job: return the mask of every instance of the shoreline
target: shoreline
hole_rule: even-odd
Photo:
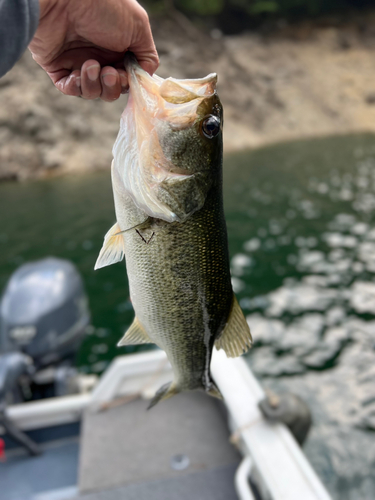
[[[184,30],[172,18],[151,20],[156,44],[160,55],[159,75],[163,77],[190,78],[202,77],[211,72],[217,72],[219,76],[218,92],[223,103],[225,116],[224,147],[225,153],[257,148],[283,142],[357,133],[375,133],[375,20],[375,10],[365,16],[338,26],[309,23],[283,27],[276,33],[265,35],[256,32],[224,37],[217,32],[203,33],[188,22]],[[113,104],[65,97],[55,89],[47,76],[26,53],[13,69],[0,80],[0,180],[19,180],[71,173],[109,169],[112,156],[111,152],[119,127],[119,120],[126,101],[125,95]]]

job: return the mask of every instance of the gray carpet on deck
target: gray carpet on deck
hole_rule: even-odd
[[[182,500],[238,500],[234,487],[234,475],[238,464],[221,467],[213,470],[192,473],[181,477],[176,477],[163,480],[149,482],[129,485],[125,487],[93,493],[85,494],[71,500]]]
[[[145,411],[149,402],[139,400],[99,413],[85,413],[81,444],[79,487],[83,500],[114,500],[120,498],[126,500],[156,499],[167,500],[183,499],[206,500],[229,500],[236,499],[233,484],[233,474],[240,460],[240,456],[230,443],[226,419],[217,400],[198,392],[180,394],[159,404],[149,411]],[[184,471],[173,470],[171,466],[171,456],[182,454],[189,456],[190,464]]]
[[[41,456],[30,457],[25,451],[15,455],[10,452],[8,460],[4,463],[0,463],[0,500],[30,500],[38,493],[49,490],[69,487],[76,484],[77,478],[78,452],[78,440],[71,439],[67,439],[44,446],[44,452]]]

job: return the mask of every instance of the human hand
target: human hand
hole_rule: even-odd
[[[100,98],[105,101],[113,101],[128,90],[128,80],[123,63],[124,55],[128,50],[134,53],[143,68],[151,74],[158,68],[158,57],[155,47],[147,14],[143,8],[134,0],[40,0],[40,19],[38,28],[29,46],[33,58],[48,74],[57,88],[65,94],[90,99]]]

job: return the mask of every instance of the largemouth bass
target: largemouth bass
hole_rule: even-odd
[[[113,149],[112,180],[117,222],[106,235],[95,269],[120,261],[125,256],[131,298],[136,318],[118,345],[154,343],[166,352],[174,373],[174,381],[160,388],[151,402],[150,406],[181,391],[201,389],[213,396],[221,396],[210,375],[210,364],[213,347],[224,349],[228,356],[235,357],[247,351],[252,342],[249,328],[233,292],[231,284],[226,226],[224,217],[222,193],[222,141],[223,109],[216,91],[217,76],[213,73],[202,79],[191,80],[163,79],[146,73],[129,53],[125,63],[129,78],[130,91],[129,100],[121,119],[120,131]]]

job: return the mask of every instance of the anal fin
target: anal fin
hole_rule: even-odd
[[[124,256],[124,243],[120,228],[117,221],[107,233],[104,238],[104,242],[95,265],[94,270],[113,264],[122,260]]]
[[[246,352],[252,345],[252,338],[250,330],[242,311],[235,296],[233,296],[232,308],[227,323],[220,336],[215,342],[215,346],[218,350],[223,349],[228,357],[236,357]]]
[[[132,345],[137,344],[154,343],[149,337],[147,333],[142,326],[139,321],[137,317],[135,317],[132,324],[126,332],[122,339],[118,342],[117,346]]]

